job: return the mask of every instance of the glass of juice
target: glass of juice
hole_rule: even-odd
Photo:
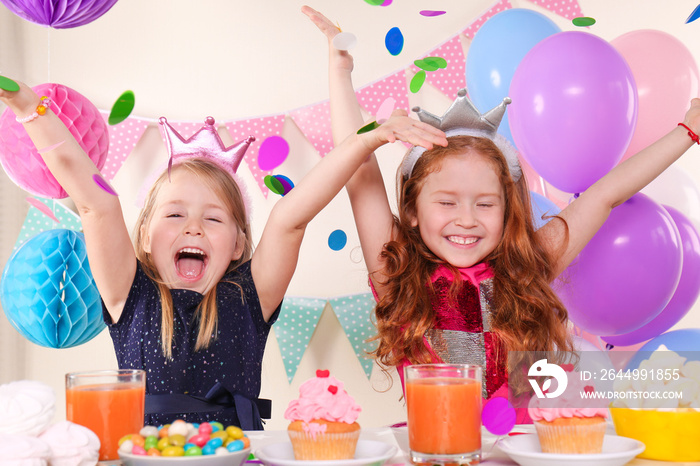
[[[67,420],[87,427],[97,435],[101,443],[99,461],[107,461],[118,460],[118,440],[125,435],[139,432],[143,426],[145,398],[145,374],[144,370],[126,369],[92,371],[66,373],[66,416]]]
[[[449,463],[462,464],[479,464],[481,456],[481,418],[482,398],[481,391],[482,379],[480,366],[465,364],[424,364],[405,367],[406,397],[410,454],[412,463],[445,464]]]

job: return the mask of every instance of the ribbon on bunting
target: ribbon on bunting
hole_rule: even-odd
[[[371,320],[371,314],[376,304],[376,302],[371,292],[344,296],[329,299],[329,301],[334,310],[337,317],[346,334],[361,365],[368,379],[371,377],[374,361],[367,354],[374,350],[378,347],[376,342],[367,342],[368,339],[376,334],[376,329]]]

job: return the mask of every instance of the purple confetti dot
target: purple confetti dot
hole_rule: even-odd
[[[419,12],[421,13],[420,14],[427,17],[431,17],[440,16],[446,13],[446,11],[436,10],[423,10]]]

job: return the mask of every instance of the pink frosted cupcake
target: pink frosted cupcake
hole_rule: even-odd
[[[300,388],[300,398],[291,401],[283,417],[290,421],[288,432],[293,447],[296,460],[336,460],[353,458],[360,432],[360,425],[356,422],[361,409],[343,388],[343,383],[329,375],[329,370],[316,370],[316,377],[303,383]]]
[[[577,453],[582,454],[601,453],[605,432],[607,427],[606,420],[609,414],[607,408],[599,406],[606,400],[596,399],[582,399],[580,393],[593,390],[593,386],[585,386],[577,373],[567,373],[568,379],[568,384],[564,393],[556,398],[538,398],[534,396],[529,402],[528,412],[534,423],[538,436],[542,452],[566,454]]]

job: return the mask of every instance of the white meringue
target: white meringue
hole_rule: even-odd
[[[0,463],[4,466],[46,466],[50,456],[50,448],[46,443],[36,437],[23,435],[4,434],[0,433],[0,452],[1,458]]]
[[[96,434],[86,427],[67,421],[62,421],[53,425],[40,435],[39,439],[43,440],[50,447],[51,453],[50,466],[94,466],[97,462],[99,458],[100,441]]]
[[[26,380],[22,380],[0,385],[0,434],[8,434],[37,436],[47,428],[53,420],[55,409],[55,394],[50,386],[39,382]]]

